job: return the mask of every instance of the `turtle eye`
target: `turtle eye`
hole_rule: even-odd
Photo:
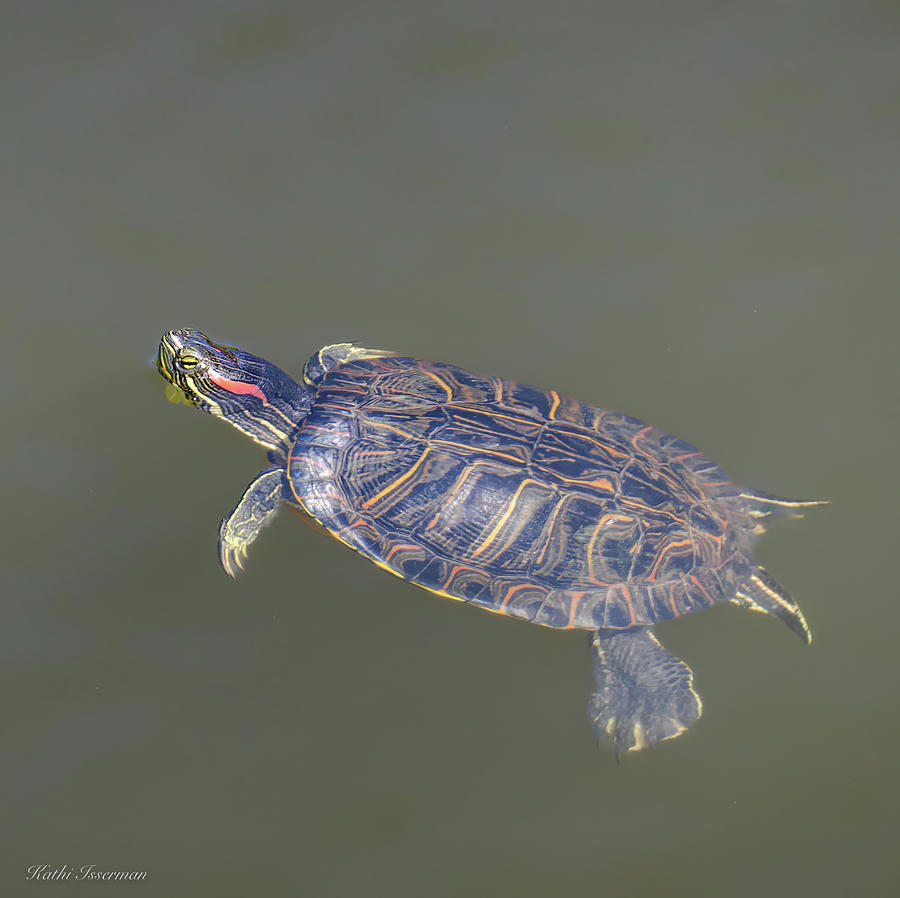
[[[200,364],[200,360],[196,356],[187,354],[189,355],[183,355],[178,359],[178,363],[181,368],[186,371],[190,371],[195,369]]]

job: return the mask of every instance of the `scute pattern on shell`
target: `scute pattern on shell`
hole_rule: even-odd
[[[722,469],[691,446],[641,421],[512,381],[476,375],[451,365],[389,357],[354,360],[329,371],[318,383],[317,400],[302,426],[288,461],[288,477],[296,500],[333,534],[387,570],[439,594],[554,628],[616,629],[643,626],[731,599],[754,567],[750,554],[754,526]]]

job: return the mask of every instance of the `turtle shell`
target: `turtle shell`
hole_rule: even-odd
[[[319,373],[317,400],[299,430],[287,461],[288,481],[297,503],[337,538],[396,575],[436,593],[555,628],[620,629],[648,625],[733,598],[754,567],[750,554],[754,523],[723,470],[690,445],[636,419],[515,382],[472,374],[455,366],[406,358],[357,359]]]

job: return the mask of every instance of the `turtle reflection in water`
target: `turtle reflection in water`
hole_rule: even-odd
[[[271,363],[236,348],[215,344],[199,331],[183,329],[162,336],[157,368],[181,399],[229,422],[268,450],[269,464],[252,480],[237,506],[219,525],[219,555],[226,572],[235,577],[250,544],[284,501],[305,511],[335,537],[386,570],[436,594],[552,628],[588,630],[596,685],[588,711],[597,738],[612,740],[617,756],[679,735],[699,717],[702,708],[688,666],[663,648],[650,628],[656,623],[727,601],[780,618],[807,643],[811,635],[800,609],[752,556],[752,544],[766,519],[821,503],[782,499],[734,486],[720,467],[688,444],[638,420],[519,383],[345,343],[323,347],[308,360],[299,383]]]

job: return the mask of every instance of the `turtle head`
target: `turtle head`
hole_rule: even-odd
[[[160,374],[168,383],[167,395],[174,401],[184,401],[225,420],[268,449],[285,454],[294,433],[308,412],[314,400],[314,393],[310,388],[297,383],[278,367],[263,359],[234,347],[216,344],[196,329],[172,330],[162,336],[156,364]]]

